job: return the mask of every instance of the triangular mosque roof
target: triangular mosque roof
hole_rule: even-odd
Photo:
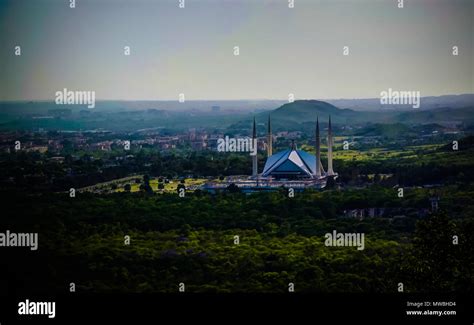
[[[272,173],[279,174],[291,173],[289,174],[298,173],[303,173],[311,176],[315,174],[315,156],[308,153],[302,150],[292,149],[287,149],[270,156],[267,160],[263,171],[262,176],[268,176]]]

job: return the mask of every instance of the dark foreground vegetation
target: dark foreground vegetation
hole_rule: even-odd
[[[474,187],[450,187],[436,193],[442,197],[437,213],[419,213],[430,209],[429,198],[433,193],[424,189],[407,190],[403,199],[397,197],[396,190],[374,186],[364,190],[331,191],[298,193],[293,199],[282,193],[263,193],[251,195],[225,193],[214,196],[198,192],[183,198],[171,194],[121,193],[100,196],[86,193],[70,198],[64,194],[30,196],[23,193],[2,193],[2,206],[6,208],[1,221],[3,229],[20,232],[39,232],[39,250],[30,252],[27,248],[6,248],[2,263],[8,275],[2,278],[2,292],[60,292],[68,290],[70,281],[76,283],[79,292],[176,292],[179,282],[185,283],[187,292],[286,292],[291,281],[299,291],[338,292],[396,292],[398,283],[402,282],[406,292],[472,291],[474,282],[474,247],[470,236],[474,233]],[[365,249],[360,251],[353,247],[328,247],[324,245],[324,234],[333,231],[365,233]],[[385,207],[388,215],[362,219],[344,218],[344,211],[362,206]],[[125,235],[130,236],[130,245],[123,244]],[[458,236],[459,244],[453,245],[453,236]],[[241,244],[233,244],[237,234]]]

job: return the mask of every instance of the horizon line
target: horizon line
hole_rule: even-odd
[[[247,101],[283,101],[288,102],[288,98],[282,99],[256,98],[254,99],[245,98],[239,99],[186,99],[182,104],[189,102],[220,101],[218,102]],[[95,102],[108,102],[112,101],[129,102],[143,102],[152,101],[175,102],[179,102],[178,98],[174,99],[96,99]],[[345,98],[342,97],[338,98],[298,98],[293,101],[312,100],[326,101],[329,100],[358,100],[381,99],[378,97],[359,97]],[[55,99],[11,99],[7,100],[0,100],[0,103],[5,102],[55,102]],[[474,91],[473,93],[454,93],[439,95],[430,95],[422,96],[419,98],[436,97],[453,96],[457,96],[474,95]]]

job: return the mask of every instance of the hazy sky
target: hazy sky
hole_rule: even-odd
[[[69,8],[69,0],[0,0],[0,100],[33,99],[54,100],[55,92],[63,89],[96,91],[96,99],[178,99],[178,93],[184,93],[187,100],[200,99],[284,99],[292,92],[297,99],[359,98],[376,97],[385,89],[420,91],[422,96],[467,93],[473,93],[474,56],[473,43],[474,0],[405,0],[403,9],[397,8],[397,0],[295,0],[295,8],[288,9],[288,0],[187,0],[185,9],[178,8],[178,0],[76,0],[76,9]],[[15,45],[21,45],[21,56],[14,56]],[[124,46],[131,46],[131,56],[123,55]],[[459,56],[452,56],[452,46],[459,46]],[[240,56],[234,56],[233,46],[240,46]],[[343,56],[343,46],[349,46],[349,56]]]

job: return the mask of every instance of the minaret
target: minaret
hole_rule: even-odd
[[[295,142],[296,141],[292,140],[291,145],[291,150],[296,150],[296,147]]]
[[[332,153],[332,148],[333,142],[332,133],[331,118],[329,115],[328,134],[328,166],[327,175],[332,176],[334,175],[333,167],[333,163],[332,158],[333,158]]]
[[[252,156],[252,176],[256,177],[258,173],[257,156],[257,154],[256,154]],[[256,149],[257,144],[256,125],[255,116],[254,118],[253,125],[252,144]]]
[[[268,117],[268,125],[267,142],[267,157],[270,157],[272,154],[272,134],[271,125],[270,114]]]
[[[317,179],[321,177],[320,155],[320,140],[319,121],[317,116],[316,127],[316,132],[315,137],[316,145],[315,143],[316,148],[315,152],[315,164],[316,162],[315,169],[315,178]]]

